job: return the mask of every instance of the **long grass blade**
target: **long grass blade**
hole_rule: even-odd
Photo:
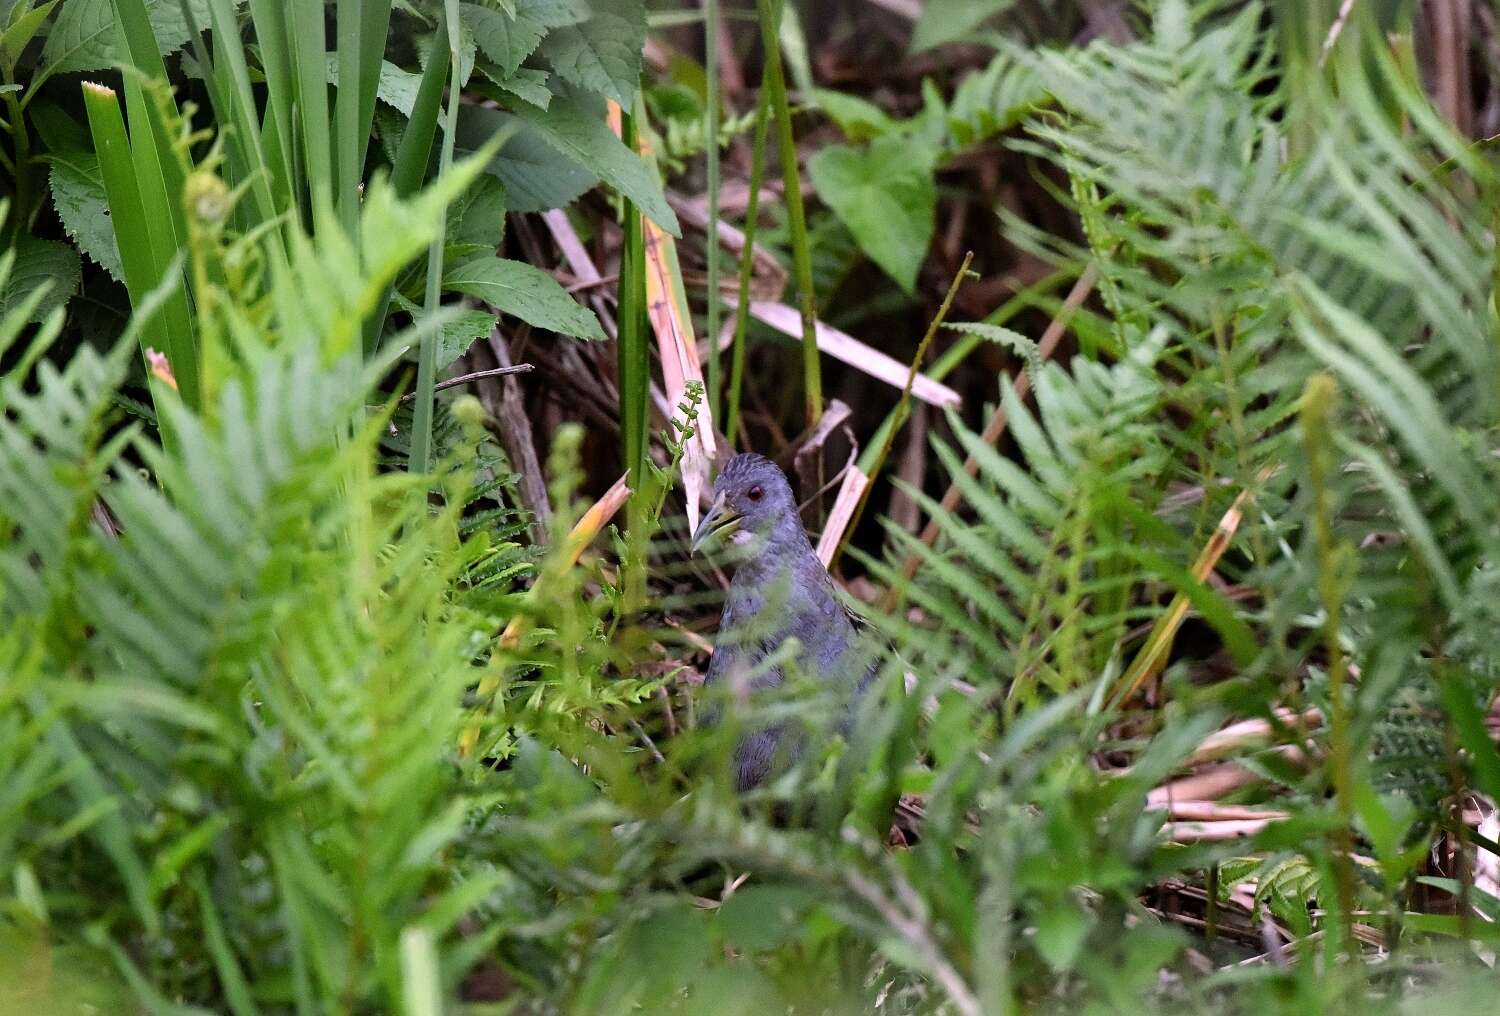
[[[705,120],[707,211],[709,223],[707,231],[706,288],[707,292],[705,329],[710,341],[707,386],[708,404],[714,419],[721,419],[722,395],[721,359],[718,340],[722,303],[719,281],[720,247],[717,233],[720,207],[719,112],[719,86],[718,29],[719,21],[718,0],[703,0],[706,87]]]
[[[406,196],[415,192],[421,185],[428,169],[446,82],[451,64],[445,14],[441,15],[429,46],[427,57],[411,116],[403,133],[391,173],[391,182],[398,196]],[[393,289],[388,286],[374,314],[365,322],[364,344],[366,356],[373,354],[384,331]]]
[[[656,339],[668,412],[674,414],[688,400],[688,384],[704,385],[704,377],[682,279],[675,239],[648,217],[642,219],[646,314]],[[715,453],[714,416],[711,406],[700,404],[692,436],[685,440],[680,473],[690,529],[696,528],[700,498],[711,482],[710,469]],[[649,139],[642,137],[636,145],[642,157],[656,172],[656,161]],[[623,130],[623,118],[610,109],[612,127]]]
[[[645,462],[649,413],[649,354],[646,342],[647,318],[647,294],[645,236],[642,214],[632,201],[622,196],[624,223],[624,245],[621,255],[618,300],[619,311],[617,351],[622,463],[631,485],[636,487]],[[621,138],[634,151],[638,145],[637,116],[621,110]]]
[[[306,173],[305,197],[311,200],[321,193],[332,196],[334,187],[333,156],[330,142],[324,9],[321,3],[299,2],[290,5],[287,27],[294,79],[296,108],[292,126],[300,138]]]
[[[358,226],[358,195],[363,161],[364,143],[369,131],[360,132],[363,74],[363,30],[364,0],[336,0],[336,57],[338,72],[333,123],[334,129],[334,161],[337,176],[334,185],[334,205],[342,228],[351,239],[356,238]]]
[[[769,93],[770,107],[775,116],[789,227],[803,337],[803,377],[807,427],[813,427],[822,413],[823,404],[820,365],[816,333],[816,295],[813,282],[810,244],[801,189],[796,147],[782,63],[779,28],[784,0],[758,0],[762,39],[765,50],[765,66],[762,88]]]
[[[173,243],[169,225],[163,221],[164,185],[158,176],[152,180],[151,202],[146,199],[133,149],[154,147],[147,137],[134,146],[128,137],[118,98],[113,89],[87,82],[83,86],[85,108],[96,151],[126,283],[133,307],[138,308],[169,272],[176,270],[177,247]],[[166,300],[160,316],[147,323],[141,333],[142,352],[154,348],[165,352],[179,377],[183,399],[196,406],[199,374],[188,303],[180,285]],[[149,125],[142,123],[141,133],[149,132]]]
[[[739,268],[728,411],[725,429],[726,440],[730,448],[735,447],[740,425],[740,413],[743,390],[750,297],[750,285],[753,271],[755,235],[759,211],[759,199],[763,178],[769,118],[769,93],[762,87],[757,102],[747,209],[743,228],[744,242]],[[713,345],[718,345],[718,334],[710,329],[709,338]],[[709,225],[710,232],[716,229],[716,223],[711,221]]]
[[[278,208],[289,211],[297,207],[295,203],[300,192],[292,119],[296,88],[292,57],[288,47],[285,6],[278,0],[249,0],[261,66],[265,79],[267,99],[262,128],[266,158],[273,175],[273,190],[278,195]],[[224,28],[216,13],[216,33]]]

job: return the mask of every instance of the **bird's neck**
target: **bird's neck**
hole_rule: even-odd
[[[729,590],[730,599],[764,604],[781,600],[788,612],[801,613],[812,608],[821,613],[835,598],[830,580],[797,517],[791,516],[779,520],[763,538],[763,542],[738,563]]]

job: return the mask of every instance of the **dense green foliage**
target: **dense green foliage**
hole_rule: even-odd
[[[794,769],[741,800],[730,794],[725,750],[735,732],[697,730],[684,615],[712,613],[669,512],[685,429],[662,430],[621,521],[575,566],[567,534],[586,509],[583,429],[567,424],[550,436],[548,540],[531,543],[515,480],[478,403],[435,392],[436,376],[505,317],[573,344],[610,329],[539,266],[500,256],[505,216],[568,207],[596,186],[676,233],[658,169],[609,131],[605,97],[656,139],[667,172],[700,155],[695,93],[667,81],[640,88],[647,15],[635,0],[327,4],[219,0],[0,0],[0,66],[8,178],[0,293],[0,1012],[835,1012],[1483,1010],[1500,901],[1471,870],[1496,845],[1464,823],[1477,793],[1500,802],[1500,757],[1485,724],[1500,684],[1500,352],[1493,226],[1500,186],[1493,163],[1437,115],[1414,66],[1409,4],[1362,7],[1324,55],[1328,5],[1161,0],[1126,44],[1027,45],[1000,3],[928,5],[916,49],[994,23],[989,63],[903,119],[855,96],[804,87],[795,51],[786,76],[842,138],[809,158],[813,216],[765,232],[821,293],[858,257],[913,293],[931,239],[942,166],[997,138],[1032,165],[1080,228],[1062,236],[1006,211],[996,227],[1070,278],[1097,278],[1096,298],[1065,313],[1078,345],[1064,363],[1003,321],[956,323],[950,353],[993,342],[1016,355],[1032,395],[990,376],[1009,442],[997,449],[955,412],[931,443],[964,508],[906,485],[940,533],[931,547],[896,523],[850,554],[889,595],[867,619],[892,644],[887,667],[846,736],[811,681],[753,707],[824,731]],[[1269,719],[1270,741],[1231,746],[1255,778],[1227,800],[1285,816],[1234,842],[1170,835],[1148,794],[1199,761],[1206,737],[1242,718]],[[643,457],[648,406],[640,223],[630,219],[620,287],[621,427]],[[1237,886],[1254,895],[1248,943],[1216,927]],[[1172,920],[1166,886],[1204,885],[1205,919]],[[1238,520],[1208,582],[1192,568],[1227,516]],[[1457,871],[1429,864],[1437,841],[1459,844]],[[407,357],[418,361],[416,400],[400,401]]]

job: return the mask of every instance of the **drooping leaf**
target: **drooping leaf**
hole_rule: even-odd
[[[512,113],[467,105],[461,109],[457,139],[458,151],[472,151],[504,126],[520,121],[520,126],[503,147],[489,168],[506,186],[509,210],[521,212],[562,207],[602,180],[631,198],[640,209],[672,235],[681,235],[675,215],[667,203],[660,182],[638,155],[626,148],[605,123],[602,104],[577,96],[556,96],[547,111],[524,105]]]
[[[472,296],[507,314],[513,315],[534,326],[581,338],[603,340],[605,336],[595,316],[580,305],[550,276],[536,267],[523,262],[494,257],[476,259],[451,268],[444,274],[443,287],[447,290]]]
[[[591,15],[594,5],[588,0],[524,0],[524,14],[540,23],[546,28],[551,29],[573,25],[585,20]],[[518,8],[518,16],[522,11]]]
[[[605,120],[602,105],[577,96],[558,96],[546,111],[521,106],[515,114],[537,130],[545,141],[559,151],[593,170],[607,183],[615,187],[632,200],[642,212],[673,236],[681,235],[676,216],[666,201],[660,181],[639,156],[624,145],[609,128]]]
[[[599,183],[600,178],[593,168],[567,157],[545,139],[540,131],[523,123],[488,167],[488,171],[505,185],[509,209],[519,212],[530,212],[565,206]],[[455,149],[460,153],[472,152],[496,131],[518,120],[511,114],[466,103],[460,109]]]
[[[1050,906],[1038,918],[1035,935],[1036,949],[1054,970],[1063,971],[1070,970],[1081,951],[1089,929],[1089,921],[1077,908],[1068,905]]]
[[[935,225],[936,193],[928,160],[913,152],[912,142],[896,135],[876,140],[864,154],[845,146],[830,146],[819,151],[809,163],[809,173],[819,197],[846,224],[866,254],[909,293],[913,291],[917,272],[926,255]]]
[[[96,156],[90,152],[71,152],[54,156],[50,179],[53,204],[66,231],[80,250],[102,267],[117,280],[123,282],[123,273],[118,245],[115,236]]]
[[[32,311],[29,319],[40,322],[55,308],[64,304],[76,290],[79,281],[81,264],[78,253],[67,244],[23,235],[15,246],[16,260],[11,274],[0,291],[0,318],[18,305],[40,286],[50,286],[47,293]]]
[[[580,87],[607,95],[626,108],[633,103],[640,75],[642,51],[645,39],[645,13],[640,0],[592,0],[593,16],[582,23],[560,27],[549,33],[539,50],[562,78]]]
[[[442,320],[436,339],[435,356],[435,370],[442,370],[449,366],[460,356],[467,352],[474,342],[490,334],[498,322],[498,315],[491,311],[477,308],[457,308],[444,306],[440,313]],[[421,307],[397,293],[394,297],[394,305],[418,319],[423,313]],[[407,351],[406,357],[414,361],[418,351],[414,348]]]
[[[802,923],[805,913],[818,902],[815,894],[801,886],[769,884],[753,886],[732,895],[717,912],[715,922],[718,933],[736,948],[753,952],[771,949],[798,938],[804,932]]]

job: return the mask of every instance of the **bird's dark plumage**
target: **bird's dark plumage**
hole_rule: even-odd
[[[785,678],[782,666],[765,666],[763,662],[795,638],[798,646],[790,661],[800,672],[836,685],[850,704],[871,668],[870,652],[835,593],[833,581],[815,553],[801,523],[795,498],[783,472],[770,460],[755,454],[740,454],[728,462],[714,485],[715,502],[694,535],[694,550],[718,536],[730,544],[735,568],[723,608],[718,639],[704,682],[726,694],[730,709],[748,701],[754,691],[781,686]],[[801,737],[783,724],[750,728],[735,749],[736,782],[742,791],[770,776],[780,757],[788,760],[799,752]]]

